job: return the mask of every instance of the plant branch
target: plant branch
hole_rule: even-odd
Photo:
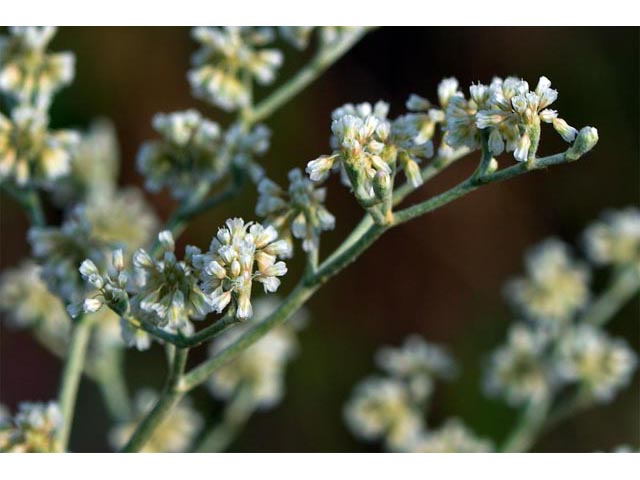
[[[81,316],[76,319],[72,329],[71,338],[62,376],[58,398],[58,402],[62,413],[63,421],[62,425],[56,435],[62,450],[66,452],[70,434],[78,389],[82,372],[92,326],[89,317]]]
[[[181,381],[186,364],[188,353],[188,349],[183,349],[177,348],[175,352],[163,391],[154,407],[138,426],[130,439],[123,449],[124,452],[137,452],[142,449],[151,437],[158,426],[160,426],[167,417],[171,410],[180,400],[183,394],[178,387]]]
[[[529,404],[517,425],[505,442],[500,450],[503,452],[525,452],[529,450],[534,443],[538,435],[541,431],[549,411],[551,399],[548,396],[538,400],[534,400]]]
[[[640,290],[640,272],[636,266],[631,265],[616,272],[612,281],[605,291],[601,294],[597,300],[593,302],[581,318],[580,322],[601,326],[611,318]]]

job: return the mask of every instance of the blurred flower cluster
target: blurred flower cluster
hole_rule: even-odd
[[[62,415],[57,404],[53,402],[46,403],[36,403],[24,402],[19,405],[18,412],[12,418],[4,406],[0,405],[0,452],[21,453],[51,453],[60,451],[55,435],[62,422]]]
[[[511,327],[505,344],[497,349],[492,356],[486,378],[487,391],[515,406],[551,400],[576,387],[583,397],[597,403],[611,401],[618,391],[629,383],[637,363],[637,355],[624,340],[613,338],[604,330],[603,325],[609,318],[594,317],[589,314],[590,308],[602,302],[612,302],[606,296],[601,298],[590,290],[591,270],[587,262],[574,259],[568,246],[557,239],[548,239],[532,249],[526,256],[526,276],[509,281],[505,289],[505,294],[522,320]],[[595,222],[584,231],[583,238],[588,261],[594,266],[611,266],[614,280],[640,283],[640,271],[638,267],[638,252],[640,248],[640,212],[635,208],[605,213],[602,221]]]
[[[415,334],[407,338],[402,346],[397,348],[385,347],[376,353],[376,363],[385,374],[368,377],[356,386],[344,410],[346,423],[357,437],[370,441],[377,440],[382,441],[386,449],[393,451],[410,452],[474,452],[489,451],[493,448],[491,442],[478,438],[458,419],[449,419],[441,427],[435,428],[427,424],[426,416],[435,381],[439,379],[451,379],[457,370],[454,361],[444,349],[428,342]]]

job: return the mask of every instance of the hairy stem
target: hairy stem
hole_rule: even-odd
[[[79,384],[82,373],[92,325],[88,317],[80,316],[75,322],[72,331],[67,356],[62,375],[58,398],[58,402],[62,413],[63,421],[62,425],[57,433],[57,437],[60,447],[64,451],[67,449],[73,418]]]
[[[137,452],[141,450],[150,439],[157,427],[159,427],[168,416],[173,407],[182,399],[183,392],[178,389],[186,364],[188,353],[188,349],[183,349],[177,348],[175,351],[165,386],[157,402],[153,408],[138,426],[130,439],[123,449],[124,452]]]

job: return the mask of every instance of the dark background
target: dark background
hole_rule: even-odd
[[[267,122],[274,132],[271,149],[263,161],[271,178],[283,183],[288,170],[328,151],[330,111],[346,102],[388,100],[394,116],[402,112],[405,99],[414,92],[436,101],[436,86],[443,76],[457,76],[465,90],[472,81],[489,82],[493,76],[521,75],[534,87],[540,74],[548,76],[561,94],[554,107],[572,126],[596,125],[601,139],[596,149],[577,163],[486,187],[436,212],[389,232],[353,265],[322,289],[308,304],[314,320],[302,334],[300,355],[288,370],[286,399],[275,410],[257,414],[231,449],[238,451],[375,451],[376,447],[356,442],[342,422],[342,406],[355,383],[373,371],[372,354],[381,344],[398,344],[407,334],[416,332],[448,346],[460,362],[462,372],[456,382],[439,386],[428,421],[435,426],[450,414],[461,417],[480,434],[500,440],[512,425],[516,412],[481,395],[481,371],[487,352],[501,342],[512,318],[500,292],[505,280],[521,272],[524,249],[552,234],[573,243],[584,227],[604,209],[639,204],[639,31],[635,28],[383,28],[369,35],[329,71]],[[154,136],[149,122],[153,114],[194,107],[221,123],[230,117],[191,97],[185,75],[195,46],[185,28],[62,28],[53,43],[53,50],[73,50],[77,56],[77,81],[58,96],[52,111],[53,125],[85,127],[94,116],[105,116],[116,122],[123,158],[120,183],[142,185],[133,161],[141,142]],[[610,449],[621,443],[640,444],[639,384],[637,373],[631,386],[612,403],[576,417],[545,436],[535,448],[541,451],[589,451]],[[0,401],[13,407],[21,400],[47,400],[55,397],[61,364],[26,335],[1,328]],[[107,421],[97,391],[89,381],[81,385],[71,447],[75,451],[104,450]],[[1,266],[6,269],[28,254],[25,217],[10,199],[1,197]],[[255,193],[249,188],[245,195],[196,220],[179,241],[206,247],[213,232],[228,216],[254,217]],[[337,244],[362,215],[359,206],[335,178],[330,182],[329,209],[338,215],[337,230],[323,237],[325,252]],[[157,348],[147,353],[129,352],[127,359],[129,386],[161,386],[164,370],[163,353]],[[639,351],[639,307],[637,298],[610,324],[609,331],[624,337]],[[471,173],[476,159],[462,161],[410,198],[410,202],[438,193]],[[543,131],[541,154],[553,153],[567,147],[550,126]],[[306,57],[289,49],[279,79],[288,78]],[[201,411],[214,415],[218,407],[202,388],[193,395]],[[162,218],[166,218],[175,205],[165,192],[151,198]],[[283,295],[293,286],[300,268],[298,258],[280,290]],[[512,163],[511,157],[502,156],[502,164]]]

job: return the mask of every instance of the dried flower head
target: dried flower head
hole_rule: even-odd
[[[505,291],[508,298],[518,310],[525,314],[528,318],[545,324],[552,328],[560,324],[565,324],[573,318],[575,314],[586,305],[590,297],[589,288],[590,275],[586,265],[573,259],[567,245],[556,239],[548,239],[528,252],[526,258],[526,265],[527,277],[517,278],[508,283]]]
[[[186,451],[203,425],[203,419],[192,406],[189,398],[185,397],[174,408],[171,414],[154,432],[141,451],[148,453],[178,453]],[[144,389],[137,392],[135,399],[135,408],[136,420],[116,426],[109,434],[109,441],[114,449],[120,449],[129,439],[135,430],[138,424],[153,407],[158,397],[157,393],[148,389]]]
[[[56,32],[56,27],[9,27],[9,36],[0,36],[0,91],[13,96],[20,103],[34,105],[44,109],[49,105],[52,95],[59,89],[72,81],[74,74],[74,56],[70,53],[47,53],[47,47]]]
[[[331,230],[335,225],[335,217],[328,211],[324,205],[326,194],[326,188],[316,188],[313,182],[304,177],[301,170],[296,168],[289,172],[289,189],[285,191],[275,183],[267,178],[263,178],[258,185],[259,198],[256,207],[256,215],[266,218],[267,222],[276,228],[281,238],[292,244],[291,236],[303,240],[302,246],[303,250],[308,252],[319,248],[319,238],[322,231]]]
[[[254,79],[261,84],[270,84],[275,78],[275,73],[284,60],[281,52],[272,48],[265,48],[275,38],[272,28],[236,27],[197,27],[192,30],[192,37],[202,45],[192,58],[193,69],[189,71],[188,78],[195,96],[203,99],[225,110],[230,111],[247,105],[250,99],[251,86],[250,82]]]
[[[60,447],[55,435],[62,425],[62,414],[57,404],[53,402],[46,403],[36,403],[24,402],[19,405],[18,411],[13,419],[5,415],[0,415],[0,452],[21,453],[45,453],[60,452]]]
[[[62,130],[52,131],[48,129],[49,122],[47,114],[40,110],[27,106],[18,106],[12,110],[10,118],[0,113],[0,181],[11,181],[20,186],[30,185],[43,186],[51,186],[53,181],[70,173],[73,154],[80,138],[77,132],[69,130]]]
[[[200,271],[202,289],[210,299],[211,307],[220,314],[228,305],[232,304],[237,318],[246,319],[252,317],[251,293],[253,282],[257,281],[263,284],[265,292],[275,292],[281,283],[277,277],[283,276],[287,271],[286,263],[276,260],[290,253],[290,248],[285,240],[277,240],[278,234],[273,226],[265,227],[259,224],[250,222],[246,223],[241,218],[227,219],[225,227],[220,228],[212,241],[208,253],[196,256],[195,262]]]

